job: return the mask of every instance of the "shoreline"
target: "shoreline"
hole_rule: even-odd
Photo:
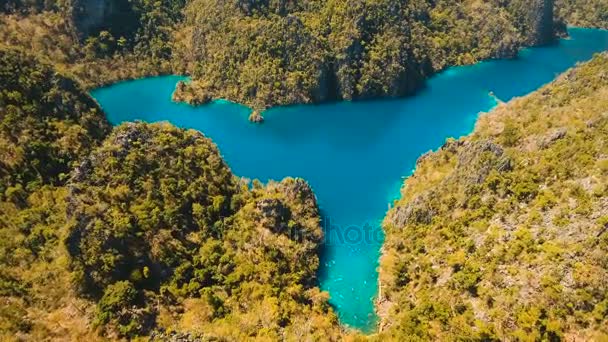
[[[425,90],[430,80],[443,74],[448,73],[456,69],[476,66],[495,61],[506,60],[516,60],[526,51],[558,44],[563,41],[567,41],[572,39],[571,35],[572,31],[581,30],[601,31],[608,32],[608,29],[591,27],[567,26],[567,35],[562,37],[557,36],[554,42],[549,44],[537,46],[526,46],[518,50],[517,55],[510,58],[492,58],[481,60],[468,64],[450,65],[434,72],[424,79],[421,84],[412,91],[400,96],[381,96],[370,98],[357,98],[349,100],[338,99],[323,101],[282,104],[257,107],[245,102],[239,102],[232,99],[219,96],[211,96],[210,99],[199,104],[193,103],[183,100],[171,100],[176,103],[183,103],[194,107],[205,106],[210,104],[230,102],[248,109],[248,115],[255,113],[262,119],[255,123],[260,123],[268,119],[265,114],[270,111],[272,111],[282,108],[305,106],[315,106],[345,102],[362,103],[381,101],[397,101],[416,96],[421,92]],[[120,83],[136,81],[141,79],[170,76],[182,77],[189,83],[193,81],[191,75],[185,74],[176,74],[169,72],[160,72],[158,73],[142,74],[141,76],[118,79],[116,81],[102,82],[99,86],[91,87],[84,87],[89,92],[103,88],[108,88]],[[491,93],[493,97],[502,103],[503,101]],[[175,96],[175,89],[171,96]],[[174,86],[178,87],[179,82]]]
[[[375,301],[372,296],[372,305],[374,305],[374,311],[377,307],[373,304],[384,295],[382,290],[382,286],[379,278],[378,277],[377,297]],[[415,167],[408,176],[402,176],[401,179],[404,180],[412,176],[415,173],[416,169]],[[379,261],[382,256],[383,252],[383,247],[382,246],[379,251],[381,255],[377,261],[379,265],[380,263]],[[484,113],[491,113],[491,111],[495,109],[495,107],[500,104],[497,104]],[[475,130],[475,126],[471,131],[471,132],[463,136],[465,137],[471,135]],[[213,102],[231,102],[226,100],[217,100]],[[360,331],[362,330],[352,326],[347,327],[355,329]],[[418,160],[425,155],[424,153],[419,156],[417,160]],[[537,90],[541,88],[547,84],[538,87],[534,90]],[[529,94],[532,92],[525,94],[519,97],[530,95]],[[403,181],[400,184],[399,188],[401,188]],[[475,122],[479,121],[476,117]],[[489,96],[489,98],[493,98],[495,97]],[[370,100],[371,103],[375,100]],[[399,99],[395,99],[396,102]],[[281,108],[280,106],[275,108]],[[491,94],[485,93],[489,95]],[[389,203],[390,205],[390,200]]]

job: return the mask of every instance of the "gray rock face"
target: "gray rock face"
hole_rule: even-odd
[[[278,185],[278,189],[285,195],[288,200],[297,203],[303,203],[310,202],[310,206],[317,207],[316,198],[313,191],[308,183],[304,180],[300,178],[291,179],[285,179]]]
[[[426,195],[417,197],[410,203],[405,206],[399,206],[388,214],[388,221],[395,225],[397,227],[403,227],[412,224],[430,224],[433,218],[436,214],[436,210],[429,206],[429,198],[433,195],[430,193]]]
[[[564,138],[567,134],[567,130],[564,128],[558,128],[546,136],[540,141],[539,146],[542,150],[543,149],[547,148],[557,141]]]
[[[163,328],[158,330],[154,331],[150,334],[150,341],[175,342],[200,342],[212,340],[210,338],[206,338],[202,336],[198,336],[194,334],[188,333],[184,333],[172,331],[165,331]]]
[[[522,33],[524,45],[531,46],[535,46],[547,44],[552,42],[556,36],[556,32],[559,27],[554,21],[554,0],[510,0],[505,2],[508,10],[517,20],[514,23]]]
[[[530,32],[529,33],[529,40],[532,45],[542,45],[550,43],[554,38],[554,0],[530,0],[529,25]]]
[[[73,20],[79,32],[86,34],[95,28],[101,26],[106,18],[113,12],[115,6],[112,0],[78,0],[74,2]]]
[[[482,184],[493,170],[500,172],[507,172],[513,169],[513,163],[510,157],[505,154],[503,147],[489,140],[472,141],[468,140],[452,140],[443,145],[441,149],[455,155],[457,159],[457,164],[453,172],[442,182],[456,184],[463,188],[470,188]],[[430,224],[438,210],[432,206],[432,199],[437,196],[434,189],[430,189],[424,193],[416,197],[409,203],[396,207],[387,214],[388,221],[397,227],[404,227],[408,225],[423,224]],[[435,154],[431,152],[424,155],[418,162],[430,158],[435,158]]]
[[[249,121],[255,123],[262,123],[264,120],[263,116],[257,111],[253,111],[250,115],[249,117]]]
[[[467,141],[463,143],[461,148],[457,150],[458,164],[452,176],[456,182],[467,186],[479,184],[483,183],[492,170],[500,172],[510,171],[513,167],[511,159],[505,155],[502,147],[488,140],[480,141]]]

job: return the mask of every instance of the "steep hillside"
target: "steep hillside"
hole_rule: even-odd
[[[378,307],[382,317],[382,337],[398,340],[415,338],[437,340],[473,339],[496,340],[602,340],[608,338],[608,150],[608,55],[602,54],[585,64],[572,69],[553,83],[528,96],[500,106],[491,113],[483,116],[471,137],[449,141],[439,150],[421,157],[413,176],[405,182],[401,198],[385,218],[386,241],[381,262],[381,296]]]
[[[196,131],[185,131],[168,125],[136,123],[119,126],[100,148],[77,168],[70,183],[68,249],[72,258],[72,265],[82,292],[97,302],[97,323],[116,330],[121,335],[147,334],[162,327],[208,336],[239,339],[256,336],[275,340],[286,334],[335,338],[339,332],[336,319],[329,308],[326,296],[315,287],[315,273],[318,266],[317,247],[322,237],[315,197],[305,181],[290,179],[264,187],[256,183],[250,191],[245,183],[232,175],[212,143]]]
[[[67,253],[59,247],[65,222],[67,190],[63,187],[74,165],[100,143],[111,129],[98,105],[71,80],[56,72],[51,66],[39,63],[36,59],[21,52],[8,49],[0,49],[0,154],[0,303],[0,340],[16,340],[26,335],[35,340],[69,335],[75,338],[83,338],[89,334],[79,311],[87,307],[86,303],[74,297],[69,285],[70,277],[66,267]]]
[[[223,161],[214,144],[200,133],[176,128],[168,124],[131,123],[115,128],[112,132],[96,103],[69,79],[32,57],[18,51],[1,49],[0,57],[0,174],[0,340],[113,340],[143,336],[241,340],[246,339],[296,339],[300,336],[336,340],[343,334],[327,301],[327,295],[316,288],[317,251],[322,235],[315,195],[303,179],[289,179],[264,185],[236,178]]]
[[[604,0],[556,0],[556,15],[557,15],[570,25],[584,27],[592,27],[608,29],[608,2]]]
[[[247,104],[259,111],[270,106],[331,100],[403,96],[416,90],[427,76],[450,65],[470,64],[482,59],[515,56],[521,47],[549,43],[554,39],[553,0],[467,1],[442,0],[438,1],[341,1],[235,1],[193,0],[186,8],[183,49],[179,52],[182,60],[188,61],[194,82],[178,87],[175,99],[195,103],[201,103],[220,97]]]
[[[23,48],[41,59],[53,64],[59,69],[70,74],[85,87],[90,88],[108,84],[121,80],[181,71],[179,64],[175,65],[171,62],[174,29],[181,19],[181,10],[186,2],[177,0],[149,1],[105,0],[27,1],[11,0],[0,6],[0,44]]]
[[[16,50],[0,48],[0,147],[0,194],[34,190],[45,184],[60,185],[72,168],[75,161],[84,156],[109,132],[110,127],[97,103],[73,81],[59,74],[49,65],[41,64],[34,58]]]
[[[265,1],[167,0],[158,1],[94,0],[63,0],[33,1],[9,0],[0,4],[0,43],[26,49],[71,75],[87,89],[122,80],[168,73],[193,75],[194,82],[180,85],[175,94],[175,100],[198,104],[217,98],[225,98],[248,105],[258,111],[277,105],[344,99],[359,99],[402,96],[417,90],[429,75],[448,66],[474,63],[483,59],[514,56],[522,47],[549,43],[555,36],[564,32],[564,21],[573,25],[606,27],[606,7],[604,0],[535,0],[481,1],[477,0],[355,1],[332,0]]]

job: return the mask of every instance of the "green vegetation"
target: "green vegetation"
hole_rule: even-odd
[[[604,54],[568,72],[553,83],[528,96],[500,106],[493,112],[481,117],[472,136],[456,141],[450,140],[438,151],[427,155],[419,161],[414,175],[407,180],[402,190],[402,197],[388,214],[384,223],[386,238],[381,265],[382,294],[378,306],[382,319],[382,338],[397,340],[603,340],[608,338],[607,286],[608,238],[607,184],[608,118],[606,112],[608,105],[608,55]]]
[[[592,27],[608,29],[608,3],[604,0],[556,0],[556,6],[557,14],[570,25],[584,27]]]
[[[0,142],[0,298],[0,340],[12,340],[26,333],[33,340],[65,336],[83,338],[90,335],[79,313],[87,307],[85,302],[73,296],[69,285],[71,277],[67,271],[67,254],[64,248],[58,248],[64,235],[67,190],[64,186],[70,172],[77,162],[97,146],[111,128],[96,103],[71,80],[58,73],[50,67],[19,51],[2,49],[0,53]]]
[[[417,90],[428,76],[449,66],[473,63],[483,59],[515,56],[522,47],[547,43],[564,31],[563,22],[584,26],[607,27],[605,1],[552,0],[466,1],[447,0],[383,1],[306,0],[291,2],[282,1],[150,0],[68,0],[32,1],[10,0],[0,5],[0,43],[23,48],[71,75],[88,89],[121,80],[166,73],[190,74],[194,81],[178,86],[174,99],[198,105],[219,97],[245,104],[260,112],[271,106],[332,100],[403,96]]]
[[[163,124],[129,123],[111,130],[100,108],[79,86],[91,87],[122,79],[166,72],[192,73],[194,82],[180,85],[175,99],[200,103],[220,96],[262,109],[270,105],[403,95],[416,89],[428,75],[451,65],[472,63],[480,59],[514,55],[523,46],[547,42],[554,34],[553,19],[548,20],[547,1],[297,1],[150,1],[146,0],[36,1],[9,0],[1,2],[0,33],[0,340],[89,340],[195,338],[210,340],[346,340],[359,338],[341,329],[324,293],[316,287],[317,251],[322,235],[315,196],[301,178],[265,184],[234,177],[214,145],[201,134]],[[608,339],[607,257],[608,127],[608,56],[601,55],[532,95],[503,106],[481,119],[472,137],[447,143],[441,150],[422,159],[384,223],[387,235],[381,266],[382,296],[379,310],[383,319],[380,339],[475,340]],[[556,14],[570,23],[606,27],[604,2],[560,0]]]
[[[194,81],[179,86],[174,99],[195,103],[202,103],[220,97],[247,104],[257,110],[277,105],[315,102],[327,100],[401,96],[413,92],[427,76],[450,65],[467,64],[483,59],[514,56],[522,46],[549,43],[554,35],[553,2],[541,0],[530,1],[424,1],[373,1],[313,0],[292,2],[192,0],[186,7],[183,35],[188,42],[180,52],[189,64]]]
[[[296,333],[312,336],[336,336],[336,318],[331,312],[325,296],[315,286],[315,273],[318,266],[317,247],[322,237],[315,197],[305,182],[293,178],[264,186],[255,182],[251,191],[247,184],[233,176],[213,144],[196,131],[184,131],[168,125],[136,123],[119,126],[99,148],[77,168],[70,184],[70,235],[67,240],[74,270],[83,293],[99,301],[97,318],[100,323],[113,323],[122,335],[146,334],[157,323],[167,328],[197,332],[208,336],[244,338],[256,336],[277,339],[284,334]],[[192,308],[192,312],[183,309],[183,304]]]
[[[77,84],[57,73],[49,65],[40,64],[34,59],[20,52],[11,50],[0,50],[0,110],[2,115],[0,119],[0,199],[25,199],[28,193],[46,184],[60,185],[72,168],[73,162],[86,155],[111,129],[101,110],[90,96],[84,94]]]
[[[0,328],[0,340],[45,340],[49,339],[94,340],[155,336],[160,339],[178,336],[208,339],[230,339],[299,340],[302,336],[326,340],[338,340],[344,335],[327,301],[328,297],[316,287],[317,251],[322,235],[316,199],[306,182],[300,179],[289,179],[264,185],[234,177],[211,141],[196,131],[179,129],[167,124],[129,123],[120,126],[111,131],[96,103],[70,80],[34,58],[17,51],[2,49],[0,53],[0,82],[7,86],[0,91],[1,152],[0,175]]]
[[[181,67],[173,65],[172,58],[173,35],[176,27],[181,18],[181,11],[184,5],[183,1],[166,0],[162,1],[88,0],[44,1],[11,1],[0,7],[0,44],[21,48],[34,54],[40,59],[51,63],[58,69],[70,74],[86,88],[90,88],[108,84],[120,80],[181,71]]]

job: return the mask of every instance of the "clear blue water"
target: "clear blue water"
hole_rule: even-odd
[[[330,294],[330,301],[338,313],[343,324],[366,331],[374,330],[376,319],[372,302],[377,293],[377,272],[379,253],[383,238],[380,223],[389,205],[398,195],[404,177],[410,175],[420,155],[443,144],[448,137],[459,137],[472,132],[479,113],[490,110],[496,103],[489,95],[490,91],[503,101],[526,94],[553,80],[557,75],[578,62],[590,59],[595,52],[608,50],[608,30],[570,29],[571,38],[553,46],[524,50],[516,60],[489,61],[470,66],[452,68],[430,79],[426,87],[416,95],[405,99],[308,105],[274,108],[265,113],[266,122],[260,125],[248,123],[249,109],[223,100],[199,107],[173,103],[170,98],[179,76],[157,77],[125,82],[91,92],[107,113],[109,121],[116,125],[126,121],[142,120],[147,122],[168,121],[178,126],[197,129],[215,141],[228,164],[236,175],[264,181],[292,176],[305,178],[313,187],[323,214],[327,240],[321,253],[320,286]]]

